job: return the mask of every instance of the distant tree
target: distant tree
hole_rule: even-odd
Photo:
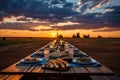
[[[83,38],[86,38],[86,35],[83,35]]]
[[[75,33],[74,35],[73,33],[72,38],[76,38]]]
[[[80,38],[80,36],[79,31],[76,36],[76,38]]]
[[[58,38],[62,38],[64,37],[60,34],[59,36],[58,34]]]
[[[90,38],[90,35],[88,33],[88,38]]]
[[[100,36],[99,34],[97,38],[102,38],[101,34]]]
[[[6,37],[4,37],[3,36],[2,41],[5,41],[6,39]]]
[[[109,36],[108,38],[113,38]]]
[[[90,37],[89,33],[88,35],[83,35],[83,38],[90,38]]]

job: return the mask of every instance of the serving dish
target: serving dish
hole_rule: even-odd
[[[70,64],[62,59],[58,58],[57,59],[51,60],[49,60],[46,64],[41,67],[44,69],[54,70],[61,71],[65,71],[70,69],[71,68]]]

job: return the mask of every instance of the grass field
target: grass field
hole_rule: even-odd
[[[92,57],[99,61],[99,62],[113,70],[115,72],[116,72],[119,77],[120,77],[120,39],[118,38],[110,38],[102,39],[104,38],[98,39],[83,39],[79,38],[81,39],[64,38],[63,40],[64,40],[70,43],[75,46],[81,50],[85,52]],[[53,40],[54,40],[53,38],[49,39],[51,38],[6,38],[6,40],[1,40],[4,38],[0,38],[0,66],[1,64],[0,69],[1,70],[10,65],[18,61],[28,55],[32,53],[41,47]]]
[[[42,39],[46,39],[44,38],[34,38],[30,37],[26,38],[22,38],[14,37],[15,38],[9,37],[2,37],[4,38],[0,38],[0,46],[10,45],[14,44],[25,43],[38,42]],[[5,38],[5,40],[2,39]],[[48,38],[47,37],[47,39],[48,39]]]

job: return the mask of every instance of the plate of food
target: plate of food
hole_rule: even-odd
[[[77,57],[73,59],[72,62],[79,64],[93,64],[97,62],[93,59],[89,57]]]
[[[34,58],[30,57],[32,58],[26,58],[21,60],[21,62],[31,64],[32,63],[36,63],[43,60],[41,59],[43,58]]]
[[[50,54],[50,57],[53,58],[58,58],[68,56],[68,54],[67,54],[63,51],[61,52],[55,52]]]
[[[71,68],[70,64],[66,61],[62,60],[64,59],[56,58],[58,59],[50,60],[49,60],[46,64],[41,67],[44,69],[54,70],[61,71],[65,71],[70,69]]]
[[[87,56],[89,56],[85,53],[77,52],[74,52],[73,56],[76,57]]]

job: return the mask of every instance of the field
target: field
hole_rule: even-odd
[[[6,38],[5,42],[4,40],[3,42],[3,38],[0,38],[0,70],[4,69],[5,67],[9,66],[14,63],[25,57],[29,55],[41,47],[42,47],[54,39],[46,38]]]
[[[120,39],[116,38],[117,39],[112,38],[100,39],[78,39],[64,38],[66,39],[62,39],[70,43],[75,46],[81,50],[85,52],[89,55],[97,60],[104,65],[110,68],[111,69],[120,77]],[[0,70],[1,70],[14,63],[18,61],[23,58],[32,53],[41,47],[53,40],[54,40],[53,38],[49,39],[51,38],[6,38],[4,41],[3,38],[0,38]]]
[[[92,57],[97,60],[104,65],[108,67],[114,71],[114,73],[115,71],[120,78],[120,39],[115,39],[109,38],[107,39],[69,39],[71,40],[67,39],[63,39],[66,41],[72,44],[77,47],[81,50],[85,52]]]

